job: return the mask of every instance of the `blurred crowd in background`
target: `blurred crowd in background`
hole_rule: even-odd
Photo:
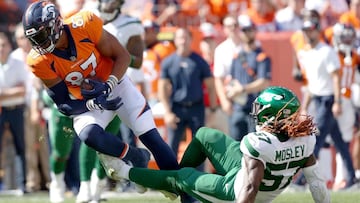
[[[192,41],[187,48],[198,53],[205,60],[213,74],[212,81],[203,85],[204,96],[201,102],[205,109],[204,125],[220,129],[240,141],[242,136],[256,128],[251,125],[249,114],[252,100],[263,89],[273,83],[274,74],[285,68],[291,69],[291,74],[281,76],[291,78],[297,82],[299,90],[293,90],[305,94],[307,85],[314,85],[311,81],[312,77],[306,69],[309,54],[303,54],[304,50],[311,49],[306,44],[310,43],[313,36],[306,36],[308,31],[318,31],[319,40],[329,45],[335,53],[339,53],[339,60],[333,63],[349,68],[340,70],[341,86],[340,91],[343,96],[342,103],[348,102],[342,112],[347,116],[338,120],[340,128],[345,125],[340,120],[350,125],[348,129],[339,129],[350,153],[356,177],[360,179],[360,139],[357,132],[358,124],[358,108],[360,108],[360,82],[358,74],[360,61],[357,56],[360,52],[360,0],[135,0],[125,0],[121,7],[121,13],[138,18],[145,29],[143,37],[145,45],[140,77],[133,80],[152,106],[155,117],[162,119],[165,115],[162,105],[164,101],[166,86],[161,80],[162,61],[180,48],[174,41],[176,28],[183,27],[191,32]],[[0,190],[20,189],[24,192],[33,192],[47,189],[51,180],[48,160],[51,149],[47,129],[47,121],[50,117],[45,103],[41,101],[42,84],[36,83],[30,73],[26,76],[28,83],[14,97],[26,98],[15,106],[6,103],[5,93],[10,84],[19,87],[5,72],[0,74],[0,106],[2,110],[0,114],[0,130],[2,142],[0,165]],[[0,5],[0,33],[4,33],[7,37],[0,36],[0,70],[9,58],[19,47],[28,52],[30,48],[26,43],[21,27],[22,16],[27,6],[35,0],[1,0]],[[329,188],[337,190],[346,186],[346,179],[349,168],[343,169],[343,156],[337,156],[335,165],[335,153],[332,139],[326,139],[326,143],[319,154],[319,159],[322,161]],[[291,67],[276,67],[274,62],[279,59],[270,58],[271,54],[262,49],[261,39],[256,36],[268,33],[276,39],[276,33],[288,33],[288,43],[294,51],[284,50],[283,57],[295,59]],[[76,196],[80,185],[78,167],[78,153],[80,142],[75,135],[72,152],[68,161],[65,179],[69,190]],[[83,9],[97,10],[99,0],[62,0],[56,2],[64,19]],[[14,110],[23,103],[25,110],[23,116],[25,129],[23,135],[19,135],[14,126],[10,125],[5,112]],[[173,139],[169,143],[177,153],[182,150],[181,142],[188,139],[184,136]],[[184,121],[184,128],[189,127],[192,133],[185,130],[185,134],[193,134],[197,128]],[[217,96],[216,105],[209,98],[214,92]],[[199,104],[195,102],[181,104],[187,108]],[[172,122],[165,119],[161,126],[167,128]],[[20,173],[26,173],[27,183],[22,182]],[[212,167],[207,163],[202,170],[212,171]],[[23,161],[27,162],[27,169],[20,169]],[[7,51],[4,45],[9,38],[10,45]],[[175,115],[180,119],[186,119],[186,115]],[[121,186],[112,182],[112,189]],[[316,114],[310,105],[308,112]],[[167,130],[162,130],[165,138]],[[120,191],[126,190],[123,184]],[[320,59],[311,59],[313,63]],[[304,39],[310,37],[310,42]],[[255,52],[255,57],[249,55]],[[245,70],[240,72],[238,67]],[[289,84],[277,84],[285,86]],[[34,108],[33,99],[36,103]]]

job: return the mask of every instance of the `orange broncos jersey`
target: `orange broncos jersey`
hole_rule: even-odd
[[[351,85],[353,84],[355,72],[360,61],[358,56],[354,50],[352,53],[351,62],[351,64],[345,64],[345,60],[344,62],[345,57],[343,54],[339,53],[339,58],[341,66],[340,70],[341,86],[341,94],[345,97],[350,99],[351,95]]]
[[[96,45],[99,41],[101,37],[103,28],[102,29],[103,24],[101,19],[89,11],[82,11],[64,20],[64,27],[63,34],[67,34],[69,46],[67,50],[62,50],[56,49],[50,54],[41,55],[32,49],[27,58],[27,62],[32,72],[39,78],[43,80],[55,79],[55,78],[60,77],[66,84],[71,95],[77,99],[81,99],[80,85],[85,78],[90,77],[94,77],[104,81],[106,81],[112,70],[113,62],[110,58],[102,56],[96,48]]]

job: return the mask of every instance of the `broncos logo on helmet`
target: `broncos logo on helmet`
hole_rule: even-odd
[[[51,2],[45,1],[39,1],[31,4],[25,12],[22,21],[24,29],[25,35],[30,41],[34,50],[43,55],[47,53],[51,53],[55,48],[55,44],[59,39],[61,35],[63,29],[62,20],[59,10]]]

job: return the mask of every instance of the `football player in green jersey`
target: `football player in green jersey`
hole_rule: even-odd
[[[274,86],[266,89],[255,99],[251,113],[257,126],[257,131],[246,135],[240,143],[218,130],[203,127],[197,131],[196,135],[187,148],[181,161],[182,170],[155,170],[131,167],[121,160],[100,154],[101,159],[108,174],[111,178],[117,179],[124,178],[149,188],[165,191],[169,194],[175,194],[179,192],[185,192],[204,202],[270,202],[280,194],[290,183],[295,174],[302,169],[309,184],[313,199],[317,203],[330,203],[330,196],[324,181],[319,172],[313,152],[316,140],[315,135],[317,130],[311,116],[299,114],[300,101],[288,88]],[[218,174],[210,174],[196,170],[195,167],[201,164],[208,157]]]

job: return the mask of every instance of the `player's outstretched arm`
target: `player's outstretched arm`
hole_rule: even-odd
[[[307,183],[308,182],[313,199],[316,203],[329,203],[331,202],[330,197],[330,195],[325,183],[324,179],[322,177],[316,162],[316,159],[314,155],[311,155],[308,160],[306,164],[306,166],[303,170]]]
[[[244,165],[241,167],[244,167],[245,173],[244,181],[240,191],[238,195],[237,194],[238,200],[237,198],[236,203],[252,203],[254,202],[262,180],[264,175],[264,167],[263,163],[259,160],[248,157],[250,156],[244,155]]]

